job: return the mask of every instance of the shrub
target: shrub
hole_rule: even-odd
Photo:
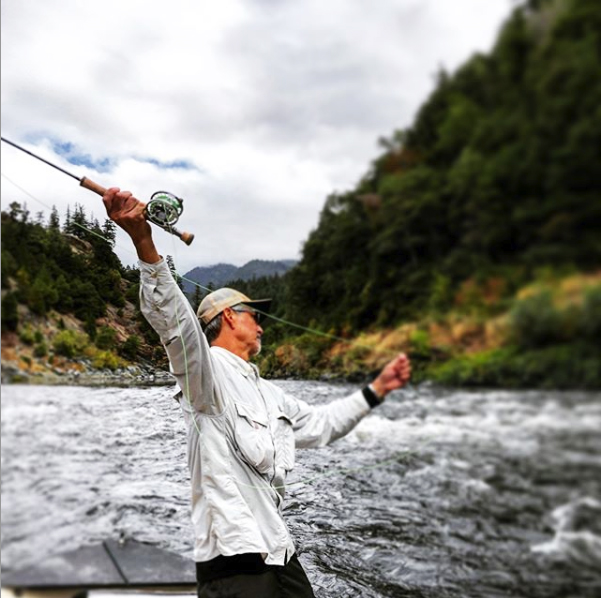
[[[2,298],[1,305],[1,328],[2,332],[9,331],[13,332],[17,330],[19,320],[18,311],[18,305],[17,298],[15,293],[8,293]]]
[[[92,364],[94,368],[99,369],[106,369],[115,370],[123,365],[119,357],[110,351],[99,351],[92,360]]]
[[[70,330],[62,330],[54,337],[52,345],[55,353],[68,358],[72,358],[83,354],[83,352],[88,344],[87,336],[81,333]]]
[[[562,314],[554,307],[551,293],[547,290],[537,294],[518,301],[511,310],[510,317],[511,336],[517,345],[524,348],[534,348],[546,346],[563,340],[563,329]]]
[[[428,360],[431,354],[430,339],[427,331],[418,329],[411,332],[410,339],[411,355],[418,359]]]
[[[97,333],[96,322],[95,318],[92,316],[87,316],[84,326],[84,330],[88,335],[91,341],[95,341]]]
[[[35,345],[34,350],[33,352],[34,356],[39,358],[44,357],[48,354],[48,350],[47,346],[45,342],[42,342]]]
[[[430,369],[429,374],[438,383],[454,386],[483,386],[513,388],[553,388],[568,389],[572,388],[591,389],[601,388],[601,357],[590,351],[590,347],[580,344],[554,346],[526,351],[522,351],[511,348],[496,349],[488,352],[462,357]]]
[[[34,332],[29,325],[23,327],[19,333],[19,339],[24,343],[28,345],[34,345],[35,339]]]
[[[117,334],[116,330],[106,326],[102,326],[96,335],[95,343],[98,348],[102,350],[113,350],[116,346],[116,340]]]
[[[119,352],[124,359],[132,360],[136,358],[140,344],[140,340],[137,335],[133,335],[128,337],[124,343],[123,342],[119,349]]]
[[[601,286],[596,286],[587,290],[584,300],[581,312],[580,331],[583,337],[598,342],[601,337]]]

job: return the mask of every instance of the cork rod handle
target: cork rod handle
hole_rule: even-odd
[[[106,189],[85,176],[80,179],[80,186],[81,186],[96,193],[101,196],[105,195]]]

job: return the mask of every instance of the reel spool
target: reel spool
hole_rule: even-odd
[[[171,193],[164,191],[156,191],[151,197],[145,209],[147,219],[158,226],[168,229],[176,224],[183,211],[183,200]]]

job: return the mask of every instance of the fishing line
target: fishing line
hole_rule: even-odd
[[[412,451],[407,450],[395,453],[393,457],[376,463],[371,465],[367,465],[357,468],[340,468],[287,484],[272,486],[266,479],[264,484],[260,486],[256,484],[246,484],[238,480],[237,484],[257,491],[270,492],[280,489],[285,490],[290,487],[301,484],[310,484],[326,477],[330,477],[345,476],[354,471],[362,471],[382,467],[399,461],[401,455],[414,453],[416,449]],[[175,313],[183,349],[184,355],[185,380],[188,391],[190,390],[189,381],[189,372],[188,363],[178,310],[176,309]],[[191,416],[197,433],[201,434],[195,415],[195,411],[191,402],[189,393],[182,393],[189,407]],[[334,339],[347,340],[340,337],[317,331],[303,326],[292,324],[295,326],[316,334],[320,334]],[[281,322],[288,323],[283,319],[272,316],[266,312],[257,309],[256,311],[268,317],[271,317]],[[173,242],[174,260],[177,256],[177,248]],[[198,284],[198,286],[204,289],[202,285]]]
[[[350,344],[349,339],[313,328],[307,327],[274,315],[256,308],[253,308],[263,316],[286,325],[315,335]],[[376,349],[369,345],[354,342],[353,347],[370,350],[382,355],[397,355],[399,351]],[[49,210],[53,209],[52,208],[28,192],[3,173],[1,173],[4,178],[26,195]],[[179,278],[207,292],[211,292],[211,289],[194,280],[185,277],[174,271]],[[76,222],[71,222],[76,226],[104,240],[110,244],[110,240],[104,236]],[[136,255],[129,247],[125,247],[119,243],[115,243],[115,246],[124,251],[131,254]],[[162,205],[170,205],[164,210],[170,214],[169,219],[172,220],[172,210],[176,209],[166,202]],[[164,229],[170,232],[171,225],[170,222],[166,222]],[[160,203],[164,201],[160,195],[154,200]],[[178,253],[177,249],[173,243],[173,256]],[[154,195],[168,193],[166,192],[158,192]],[[62,169],[51,164],[51,165],[60,170]],[[74,174],[66,173],[76,178]],[[157,211],[156,206],[153,211]]]
[[[241,482],[236,482],[241,486],[249,488],[254,488],[261,491],[269,492],[274,489],[277,490],[286,490],[293,486],[304,484],[311,484],[316,481],[329,477],[346,476],[351,473],[374,469],[400,462],[402,457],[409,456],[416,454],[421,447],[427,445],[424,443],[415,449],[408,449],[394,453],[392,457],[375,463],[370,465],[365,465],[358,467],[345,467],[334,469],[315,475],[312,477],[298,480],[281,485],[260,487],[256,485],[245,484]]]
[[[19,185],[13,181],[6,175],[4,173],[0,173],[3,178],[4,178],[18,189],[23,193],[41,205],[45,207],[49,210],[52,210],[55,206],[51,207],[46,204],[34,196]],[[101,234],[96,232],[91,229],[80,224],[76,222],[71,222],[71,224],[75,225],[83,230],[92,234],[110,244],[112,243],[108,238]],[[115,246],[120,248],[122,250],[135,255],[135,252],[128,247],[127,248],[115,243]]]
[[[370,465],[363,466],[359,468],[343,468],[320,474],[311,478],[296,481],[281,487],[270,486],[264,487],[240,483],[240,485],[262,491],[270,491],[274,488],[281,489],[295,485],[309,483],[323,478],[344,475],[350,472],[381,467],[398,461],[398,456],[412,453],[408,450],[396,454],[392,458]],[[190,392],[189,369],[185,343],[183,342],[182,323],[179,312],[176,310],[175,314],[178,327],[179,337],[182,341],[182,347],[184,359],[186,393],[182,393],[186,398],[194,424],[196,432],[201,434],[193,406],[189,398]],[[255,310],[264,316],[292,327],[320,336],[348,343],[348,339],[295,323],[268,313],[259,309]],[[168,203],[168,198],[159,196],[155,199],[165,207],[165,225],[160,227],[171,233],[173,217],[172,205]],[[51,211],[52,208],[34,196],[1,172],[1,176],[30,198]],[[106,237],[79,223],[73,222],[78,227],[100,238],[110,244],[110,240]],[[196,281],[180,276],[180,278],[206,291],[212,291]],[[178,249],[172,238],[173,255],[177,257]],[[374,350],[374,348],[367,345],[355,344],[356,347]],[[383,354],[390,353],[399,354],[390,350],[384,351],[376,350],[377,353]],[[134,253],[131,249],[123,247],[119,243],[119,248],[130,253]],[[49,164],[57,169],[61,170],[57,165]],[[168,192],[156,192],[161,195]],[[65,171],[70,176],[77,178],[73,175]],[[39,160],[46,161],[38,157]]]

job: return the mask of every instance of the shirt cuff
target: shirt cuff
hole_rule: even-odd
[[[372,409],[380,404],[384,401],[384,397],[381,397],[377,395],[370,384],[362,389],[362,392],[364,397]]]
[[[165,259],[162,257],[158,262],[151,264],[138,259],[138,261],[140,272],[140,277],[142,282],[151,282],[160,275],[171,277],[171,272]]]

